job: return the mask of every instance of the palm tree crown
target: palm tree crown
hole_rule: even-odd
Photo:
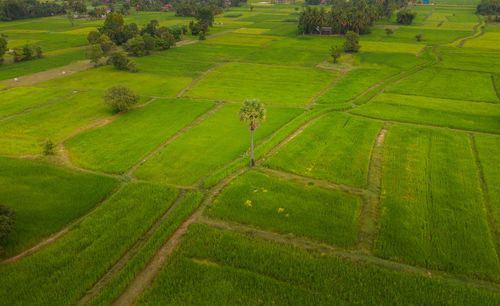
[[[263,104],[259,100],[255,99],[245,100],[239,112],[240,122],[249,122],[249,127],[251,131],[255,130],[257,128],[259,121],[265,121],[265,110]]]

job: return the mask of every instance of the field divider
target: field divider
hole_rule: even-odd
[[[197,125],[209,117],[221,108],[225,103],[218,103],[205,112],[201,114],[197,117],[190,123],[169,138],[162,144],[152,151],[143,159],[136,164],[131,167],[130,169],[125,172],[125,176],[133,178],[133,172],[143,164],[151,158],[168,145],[174,141],[185,133],[193,127]]]
[[[112,305],[132,305],[136,301],[137,297],[151,285],[155,278],[180,242],[181,239],[188,229],[189,225],[199,220],[207,206],[212,203],[213,199],[219,194],[222,189],[237,177],[247,171],[249,167],[245,167],[231,174],[221,181],[208,192],[205,195],[198,209],[191,213],[185,221],[176,229],[159,249],[143,269],[140,270],[132,281],[122,293],[113,301]]]
[[[229,63],[230,62],[221,62],[204,72],[198,77],[191,82],[191,83],[178,93],[176,97],[179,98],[181,97],[189,90],[195,85],[199,82],[207,75],[213,71]]]
[[[500,101],[500,92],[496,85],[494,77],[494,76],[493,72],[490,76],[491,78],[493,88],[496,94],[499,101]]]
[[[424,268],[403,263],[393,261],[362,253],[356,250],[351,250],[339,248],[325,243],[319,242],[303,237],[298,237],[293,235],[277,233],[252,226],[236,222],[210,218],[203,216],[198,221],[204,224],[222,230],[231,231],[269,241],[313,251],[351,260],[355,262],[364,262],[370,264],[389,270],[416,274],[431,278],[439,279],[453,282],[462,285],[468,285],[480,289],[496,292],[500,292],[500,284],[482,280],[458,277],[447,272],[436,270],[431,270]]]
[[[20,116],[32,110],[39,109],[58,101],[63,99],[68,98],[78,93],[79,92],[75,89],[72,93],[62,96],[53,99],[39,105],[27,108],[22,111],[18,113],[13,114],[0,118],[0,122],[14,117]]]
[[[113,278],[117,274],[124,268],[127,264],[140,250],[157,229],[178,206],[185,199],[185,191],[180,190],[176,200],[172,204],[150,227],[120,258],[92,287],[85,294],[78,302],[77,305],[86,305],[101,292],[101,291]]]
[[[27,256],[32,254],[46,246],[56,241],[61,237],[72,229],[80,223],[86,218],[90,215],[103,203],[109,199],[115,194],[124,188],[127,182],[121,182],[115,189],[105,196],[102,200],[98,202],[89,210],[83,215],[72,221],[61,230],[58,232],[51,235],[47,238],[31,248],[20,253],[1,262],[0,261],[0,265],[5,265],[13,263]]]
[[[313,97],[306,107],[309,108],[316,104],[317,99],[321,96],[332,87],[346,75],[348,71],[343,71],[341,72],[340,73],[338,77],[337,77],[329,84],[322,90]]]
[[[478,175],[480,186],[481,192],[483,196],[483,203],[487,218],[488,225],[490,237],[495,247],[495,254],[500,264],[500,257],[499,259],[500,249],[500,241],[498,238],[499,229],[498,231],[498,225],[492,215],[492,206],[491,199],[489,195],[488,187],[485,180],[483,168],[480,162],[475,138],[473,134],[469,133],[469,140],[471,149],[475,163]]]
[[[276,178],[283,179],[292,182],[305,185],[313,185],[325,189],[343,192],[359,196],[367,195],[367,190],[360,188],[355,187],[331,182],[325,180],[308,177],[269,168],[258,166],[253,168],[253,169]]]
[[[380,210],[380,200],[383,165],[383,161],[385,138],[388,131],[388,127],[386,123],[381,129],[374,142],[370,157],[367,179],[367,193],[363,195],[363,201],[359,219],[358,249],[369,254],[373,248],[378,228],[378,221]]]
[[[364,118],[381,122],[394,124],[398,124],[429,128],[449,130],[459,132],[487,135],[499,136],[500,134],[491,132],[479,131],[468,130],[464,129],[448,127],[444,126],[439,126],[427,124],[420,123],[416,123],[405,121],[387,120],[369,116],[370,115],[366,115],[354,113],[349,113],[350,115]]]

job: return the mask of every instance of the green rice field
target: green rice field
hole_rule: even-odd
[[[0,21],[0,35],[7,40],[7,52],[0,67],[0,305],[433,305],[500,305],[500,23],[475,12],[479,0],[436,0],[428,4],[408,2],[407,7],[417,14],[409,26],[398,23],[397,12],[375,21],[368,32],[359,35],[359,52],[341,54],[336,63],[331,58],[331,47],[344,44],[344,35],[299,34],[298,21],[307,3],[303,1],[250,1],[220,9],[203,40],[188,30],[172,48],[152,51],[142,57],[128,55],[137,65],[137,72],[121,71],[103,58],[96,66],[86,58],[87,34],[103,26],[104,18],[76,17],[71,25],[67,15]],[[153,11],[151,6],[124,15],[124,24],[137,23],[140,29],[154,19],[161,26],[189,26],[196,18],[176,16],[175,8]],[[137,102],[125,111],[116,112],[103,102],[108,88],[121,84],[137,94]],[[10,50],[34,43],[43,49],[43,57],[16,63]],[[263,106],[265,117],[250,125],[248,112],[239,113],[246,100],[256,99]],[[121,9],[126,1],[84,1],[90,11],[93,5]],[[317,7],[329,10],[331,3]]]

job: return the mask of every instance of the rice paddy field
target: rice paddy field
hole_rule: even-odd
[[[476,0],[439,0],[410,7],[418,13],[412,25],[399,25],[394,17],[377,21],[370,33],[361,35],[359,53],[343,54],[336,65],[330,60],[330,47],[344,43],[342,36],[298,35],[296,22],[303,3],[277,4],[252,1],[245,6],[230,8],[216,16],[206,40],[200,41],[188,34],[175,48],[136,58],[138,73],[121,71],[108,64],[95,68],[84,56],[88,33],[101,26],[104,20],[76,19],[72,27],[65,15],[0,23],[0,34],[7,38],[9,49],[35,42],[44,49],[44,58],[14,64],[10,54],[0,68],[0,204],[15,211],[16,221],[4,247],[0,247],[0,305],[10,305],[500,305],[500,25],[475,14]],[[266,118],[254,132],[256,166],[250,166],[250,133],[248,124],[240,122],[238,113],[244,99],[260,99],[266,110]],[[103,91],[121,83],[140,95],[139,102],[126,113],[113,113],[103,102]],[[193,18],[175,16],[174,12],[139,12],[139,25],[158,19],[159,25],[187,25]],[[43,154],[47,139],[54,144],[53,154]],[[124,22],[136,22],[135,10]]]

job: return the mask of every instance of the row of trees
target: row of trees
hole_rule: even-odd
[[[13,53],[14,61],[19,62],[30,60],[42,57],[42,49],[40,46],[32,44],[25,44],[22,48],[18,48],[14,49]],[[7,45],[7,41],[4,37],[0,37],[0,66],[4,60],[4,56],[8,49]]]
[[[478,4],[477,9],[477,13],[482,15],[489,16],[496,16],[500,15],[500,0],[482,0],[480,4]]]
[[[52,1],[43,2],[36,0],[0,0],[0,21],[8,21],[27,18],[45,17],[48,16],[64,14],[66,10],[65,11],[65,6]]]
[[[319,33],[322,27],[332,27],[332,33],[340,34],[344,34],[348,31],[353,31],[360,34],[368,33],[372,25],[380,18],[389,18],[392,14],[394,10],[400,8],[406,4],[405,0],[335,0],[329,11],[323,7],[319,8],[315,7],[306,7],[304,11],[300,14],[298,29],[300,34],[306,34]]]

